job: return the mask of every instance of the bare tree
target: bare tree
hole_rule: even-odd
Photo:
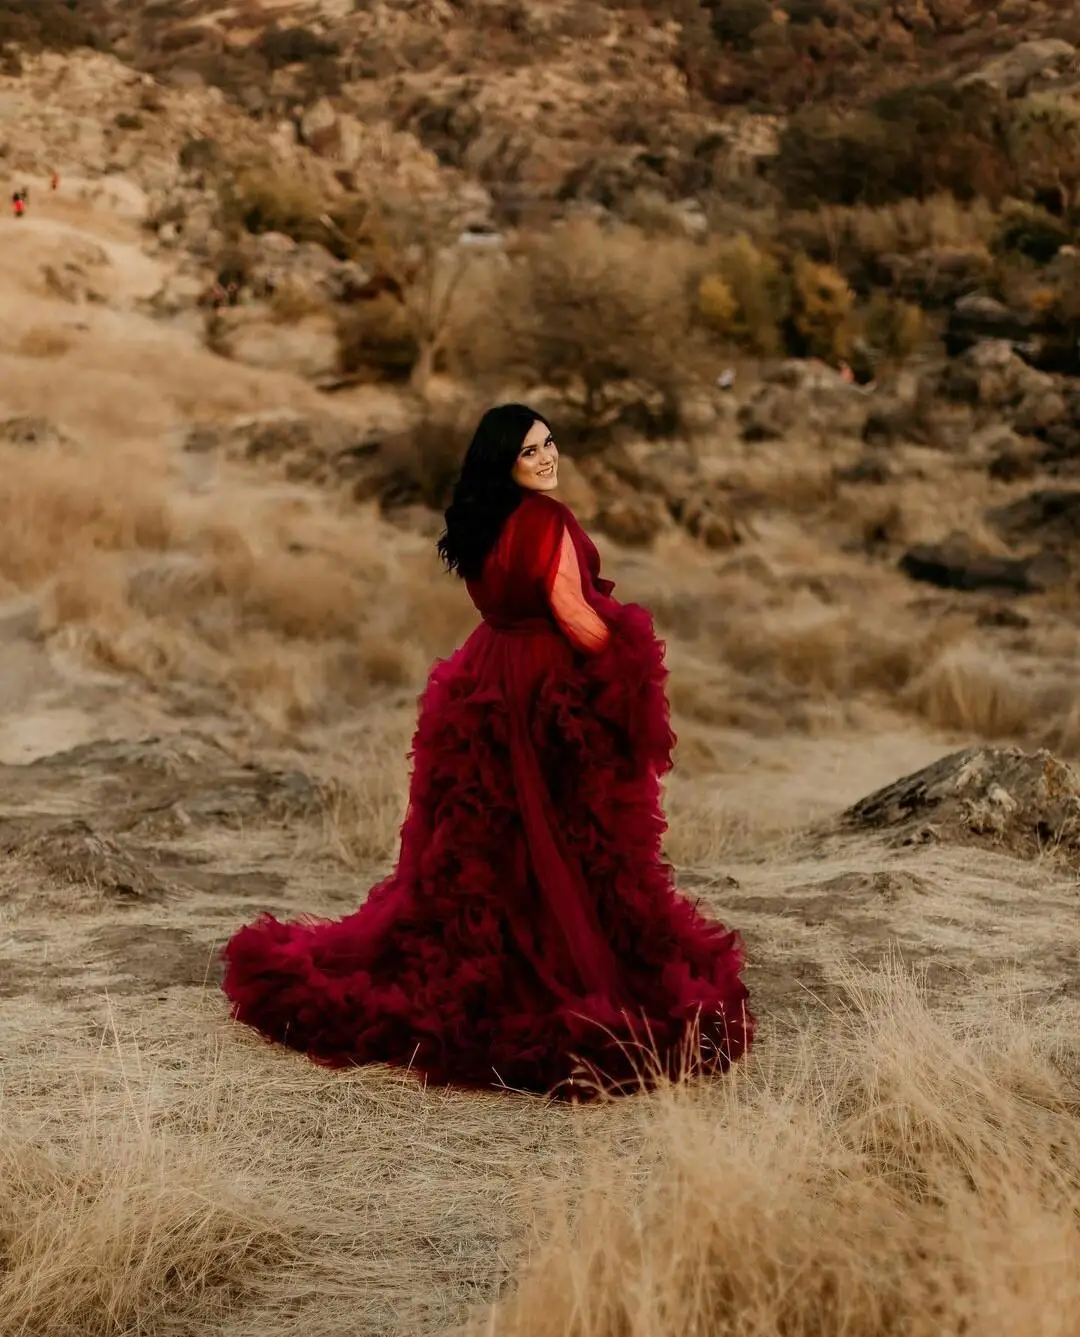
[[[389,281],[402,307],[404,319],[417,351],[411,379],[412,388],[423,393],[453,333],[469,281],[485,253],[461,241],[467,215],[461,203],[441,197],[404,197],[383,196],[369,206],[363,229],[365,246],[377,271]]]
[[[632,404],[654,423],[676,418],[679,390],[695,378],[697,345],[691,331],[692,298],[701,254],[690,242],[649,238],[632,227],[606,228],[590,220],[578,220],[523,242],[493,310],[485,314],[490,369],[530,375],[560,390],[578,407],[585,427],[599,427],[608,416]]]

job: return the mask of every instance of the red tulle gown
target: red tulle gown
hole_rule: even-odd
[[[436,665],[420,702],[409,804],[396,869],[356,912],[339,921],[282,923],[267,915],[239,931],[226,946],[224,987],[238,1019],[319,1061],[338,1066],[378,1062],[410,1068],[433,1082],[475,1087],[502,1086],[575,1098],[638,1087],[660,1072],[723,1071],[752,1038],[737,937],[678,894],[659,850],[664,829],[658,778],[670,769],[672,745],[662,647],[646,610],[611,599],[612,584],[599,578],[599,554],[567,508],[547,496],[530,492],[510,518],[470,594],[484,620],[453,657]]]

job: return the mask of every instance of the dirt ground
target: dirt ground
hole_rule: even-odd
[[[43,621],[51,586],[7,580],[0,608],[0,1093],[8,1148],[43,1147],[54,1177],[47,1192],[20,1170],[27,1212],[57,1212],[36,1263],[12,1264],[0,1285],[0,1332],[395,1334],[446,1331],[505,1287],[558,1187],[578,1178],[590,1136],[628,1117],[616,1108],[574,1112],[519,1098],[425,1091],[407,1077],[376,1071],[327,1074],[231,1025],[218,990],[218,951],[230,932],[257,913],[339,915],[353,908],[390,859],[406,778],[404,751],[418,681],[391,683],[331,717],[275,725],[205,679],[185,679],[182,657],[164,662],[158,680],[88,651],[86,624]],[[847,996],[852,970],[891,957],[922,973],[931,1007],[963,1020],[1009,1003],[1050,1033],[1080,1020],[1080,891],[1071,857],[1018,858],[992,839],[899,841],[894,831],[843,828],[835,819],[861,797],[981,737],[977,730],[936,730],[908,710],[832,699],[813,729],[751,728],[679,714],[685,770],[672,785],[672,838],[686,891],[745,934],[762,1064],[768,1066],[807,1026],[824,1025]],[[38,413],[80,440],[107,470],[133,450],[182,506],[221,499],[237,520],[267,492],[311,526],[344,524],[328,499],[225,471],[194,480],[176,444],[187,420],[277,406],[313,407],[316,393],[300,383],[224,364],[179,333],[160,330],[137,307],[162,277],[132,222],[89,202],[45,200],[20,222],[0,218],[0,416]],[[194,1185],[206,1210],[198,1228],[230,1242],[243,1221],[247,1254],[199,1296],[176,1280],[184,1266],[147,1226],[139,1278],[102,1292],[103,1261],[138,1245],[146,1206]],[[679,582],[666,557],[609,554],[624,592]],[[104,299],[65,301],[41,276],[77,262]],[[672,637],[673,692],[708,652]],[[371,772],[343,807],[334,787],[349,753]],[[422,543],[385,532],[406,565]],[[339,410],[360,417],[373,409],[360,394]],[[459,630],[456,622],[432,633],[447,650]],[[58,1277],[75,1307],[55,1310]],[[84,1189],[64,1197],[75,1166]],[[706,578],[720,557],[697,557]]]

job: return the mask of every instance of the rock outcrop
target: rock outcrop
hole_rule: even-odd
[[[1015,748],[975,747],[956,752],[863,798],[840,816],[840,827],[886,832],[900,845],[938,840],[987,846],[1020,857],[1056,856],[1080,866],[1080,779],[1072,768],[1044,749],[1031,753]]]

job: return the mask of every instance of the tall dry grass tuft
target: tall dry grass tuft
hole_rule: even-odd
[[[97,459],[56,449],[23,450],[16,447],[0,447],[0,529],[5,537],[0,549],[0,574],[18,585],[29,586],[53,574],[61,563],[73,564],[96,551],[165,550],[173,540],[174,532],[159,470],[144,457]]]
[[[5,1128],[0,1147],[0,1329],[6,1333],[49,1333],[51,1337],[119,1337],[121,1333],[164,1331],[162,1324],[184,1322],[184,1331],[221,1320],[252,1291],[254,1280],[274,1267],[288,1266],[293,1252],[284,1218],[255,1203],[240,1176],[222,1174],[207,1156],[208,1147],[174,1145],[168,1137],[138,1131],[134,1122],[121,1132],[90,1127],[58,1145]]]
[[[817,606],[807,609],[787,608],[769,614],[733,619],[720,637],[722,651],[728,662],[745,674],[771,674],[793,685],[821,694],[839,696],[872,691],[892,696],[906,687],[959,633],[954,625],[943,623],[915,636],[901,628],[889,629],[870,623],[851,610],[838,611]]]
[[[852,1007],[821,1032],[806,1032],[785,1061],[763,1059],[711,1089],[673,1088],[637,1105],[590,1171],[577,1213],[558,1210],[515,1295],[478,1318],[468,1331],[495,1337],[712,1337],[717,1334],[944,1337],[996,1332],[1027,1336],[1075,1333],[1080,1297],[1080,1124],[1075,1050],[1066,1072],[1052,1058],[1054,1036],[1038,1038],[1019,1017],[1000,1014],[980,1032],[951,1029],[932,1015],[914,983],[896,969],[851,983]]]
[[[947,650],[914,679],[902,696],[903,703],[913,708],[934,727],[971,734],[988,739],[1023,738],[1039,722],[1040,708],[1039,694],[1025,681],[975,645],[961,643]]]
[[[463,594],[439,569],[431,541],[404,534],[372,516],[312,505],[286,491],[262,493],[238,483],[208,498],[184,496],[150,453],[93,456],[73,448],[42,448],[32,451],[0,447],[0,587],[41,593],[40,631],[109,669],[137,674],[158,688],[180,680],[221,690],[274,727],[283,728],[369,702],[383,691],[420,685],[432,658],[450,650],[472,622]]]
[[[396,852],[400,828],[407,810],[409,777],[407,755],[415,722],[415,710],[411,703],[398,709],[386,708],[369,713],[370,724],[360,745],[324,767],[324,827],[320,846],[351,869],[390,861]]]

